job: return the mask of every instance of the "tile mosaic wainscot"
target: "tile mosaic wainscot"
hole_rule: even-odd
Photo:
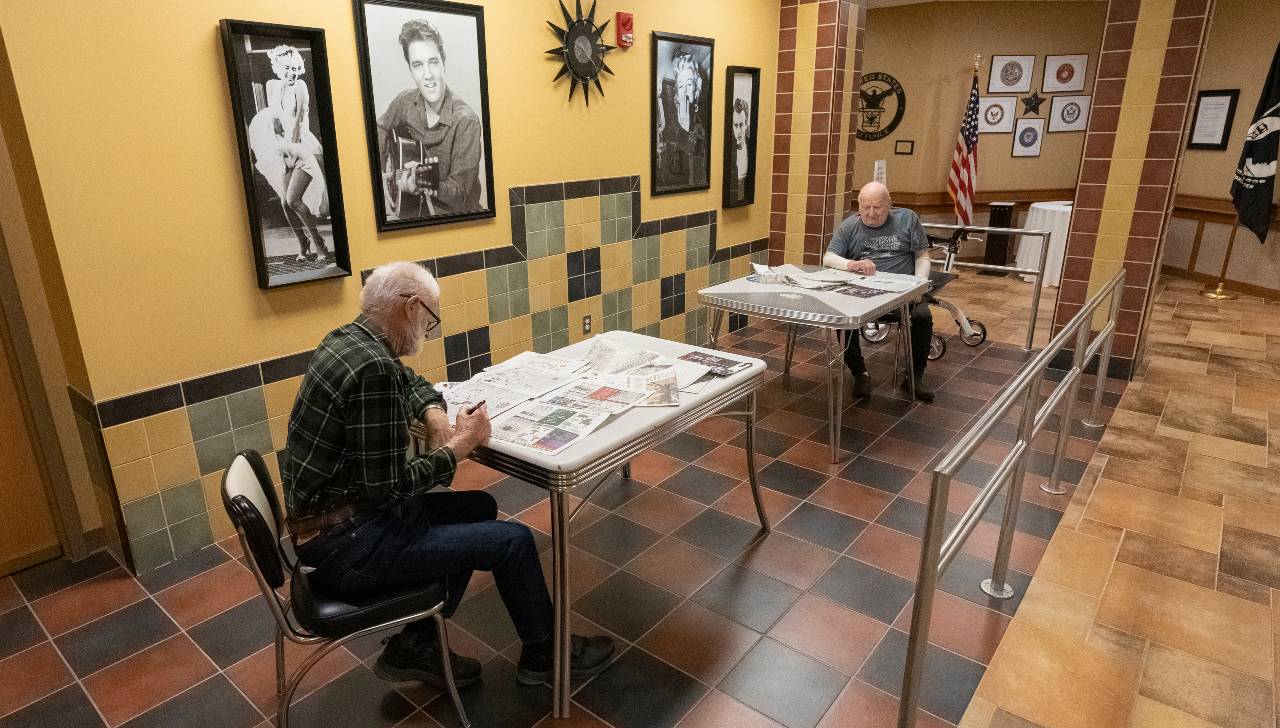
[[[716,210],[653,220],[642,220],[638,175],[510,188],[512,236],[509,245],[419,261],[439,279],[443,301],[441,333],[405,362],[432,381],[459,381],[525,350],[547,352],[583,339],[583,317],[591,316],[592,332],[626,330],[691,343],[705,342],[711,316],[697,301],[698,289],[748,274],[751,262],[766,262],[767,238],[718,246]],[[150,571],[234,533],[219,499],[222,470],[236,451],[252,448],[264,454],[277,490],[288,416],[311,354],[310,350],[101,402],[73,393],[87,451],[98,454],[96,481],[109,539],[137,574]],[[747,325],[746,316],[731,315],[725,328],[733,332]]]

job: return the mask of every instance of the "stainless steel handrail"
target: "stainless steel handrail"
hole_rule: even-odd
[[[995,233],[1037,237],[1041,240],[1039,261],[1036,269],[1021,268],[1012,266],[1003,266],[957,261],[953,261],[952,266],[969,269],[1001,272],[1035,276],[1032,294],[1032,302],[1025,351],[1033,351],[1035,331],[1038,320],[1039,305],[1042,294],[1044,273],[1046,265],[1051,232],[1043,230],[1029,230],[983,226],[969,226],[935,223],[921,223],[924,228],[929,229],[954,231],[961,230],[986,234]]]
[[[1006,580],[1022,485],[1033,438],[1048,424],[1054,409],[1061,408],[1052,468],[1048,480],[1039,487],[1046,492],[1059,495],[1068,492],[1059,485],[1061,467],[1072,424],[1072,411],[1084,370],[1096,354],[1099,358],[1091,410],[1083,425],[1101,427],[1100,408],[1126,273],[1122,268],[1088,300],[1080,311],[1056,334],[1045,348],[1031,357],[934,468],[912,616],[897,728],[911,728],[915,722],[936,586],[981,518],[1002,491],[1005,497],[1004,510],[991,578],[983,581],[980,588],[992,598],[1007,599],[1015,593]],[[943,534],[951,479],[975,452],[980,444],[1013,410],[1020,400],[1018,435],[1010,451],[950,532]],[[1071,368],[1040,405],[1041,383],[1050,362],[1074,339]],[[1110,298],[1108,319],[1091,342],[1091,321],[1103,301]]]

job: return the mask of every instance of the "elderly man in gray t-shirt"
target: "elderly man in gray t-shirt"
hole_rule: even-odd
[[[928,239],[915,212],[904,208],[892,208],[888,189],[881,183],[873,181],[862,187],[858,196],[858,212],[846,219],[836,228],[823,260],[826,266],[866,275],[879,271],[928,277],[930,264]],[[933,393],[923,385],[923,379],[933,328],[932,316],[927,305],[915,305],[911,314],[911,336],[916,399],[927,402],[933,400]],[[868,396],[871,392],[871,379],[865,367],[857,332],[849,332],[844,358],[854,377],[854,397]],[[896,313],[889,316],[896,321]]]

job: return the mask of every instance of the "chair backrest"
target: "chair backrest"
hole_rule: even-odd
[[[278,501],[272,488],[265,464],[257,452],[249,450],[237,454],[224,473],[222,483],[222,495],[224,506],[232,522],[241,533],[250,558],[269,585],[274,589],[284,584],[285,575],[279,542],[283,521]]]

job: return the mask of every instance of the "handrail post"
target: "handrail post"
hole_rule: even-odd
[[[1014,595],[1014,590],[1007,584],[1007,574],[1016,522],[1021,499],[1022,483],[1025,475],[1027,459],[1031,451],[1030,442],[1033,436],[1033,427],[1038,396],[1042,378],[1038,376],[1028,383],[1018,435],[1018,440],[1026,445],[1009,481],[1006,491],[1006,500],[997,549],[991,578],[982,581],[979,588],[992,598],[1007,599]]]
[[[1077,332],[1071,372],[1072,379],[1060,416],[1052,467],[1048,480],[1040,485],[1041,491],[1053,495],[1062,495],[1067,493],[1067,489],[1060,484],[1061,468],[1066,446],[1071,432],[1073,408],[1078,393],[1080,380],[1085,364],[1084,358],[1088,345],[1089,327],[1082,323]]]
[[[1101,402],[1109,367],[1112,345],[1117,327],[1116,323],[1127,272],[1122,268],[1119,276],[1112,291],[1112,297],[1108,320],[1112,324],[1100,351],[1092,404],[1089,415],[1082,420],[1082,424],[1091,428],[1099,428],[1105,425],[1101,418]],[[1083,327],[1090,324],[1082,322]]]
[[[938,570],[951,476],[935,471],[933,475],[930,500],[928,507],[911,622],[899,712],[898,728],[910,728],[914,727],[919,692],[927,650],[933,600],[939,576]]]
[[[1031,311],[1025,351],[1029,352],[1033,350],[1034,337],[1038,320],[1038,310],[1041,297],[1050,240],[1050,235],[1041,235],[1040,257],[1038,269],[1033,286]]]

